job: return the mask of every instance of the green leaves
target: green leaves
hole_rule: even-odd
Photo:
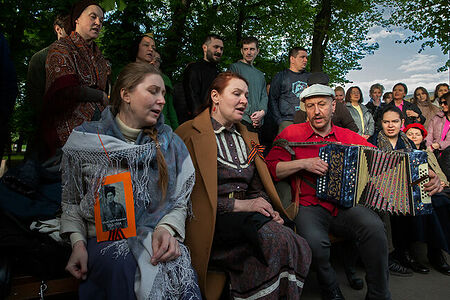
[[[450,31],[449,8],[448,0],[416,0],[412,1],[406,0],[392,0],[386,2],[392,10],[392,13],[385,23],[385,27],[399,26],[411,30],[412,34],[399,42],[410,43],[417,41],[422,41],[419,52],[428,47],[432,47],[439,45],[443,53],[449,53],[450,49]],[[439,68],[439,71],[446,71],[450,66],[450,58],[443,67]]]

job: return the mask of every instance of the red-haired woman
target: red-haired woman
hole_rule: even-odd
[[[188,223],[186,241],[192,253],[192,262],[198,274],[200,287],[207,299],[218,299],[225,282],[225,276],[219,276],[210,269],[225,271],[230,276],[230,297],[235,298],[256,298],[260,295],[265,295],[264,299],[277,299],[284,297],[291,299],[299,299],[302,291],[303,283],[308,271],[311,260],[310,249],[305,240],[283,225],[284,222],[279,212],[285,214],[265,163],[259,155],[257,134],[249,132],[240,122],[247,106],[248,85],[245,79],[236,73],[228,72],[219,74],[210,87],[208,107],[195,118],[181,125],[176,132],[185,141],[196,169],[196,182],[191,196],[195,218]]]

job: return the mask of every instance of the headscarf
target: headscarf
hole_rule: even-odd
[[[91,5],[95,5],[101,8],[103,12],[104,12],[103,8],[99,5],[97,1],[91,0],[82,0],[73,4],[70,15],[70,22],[69,31],[66,33],[70,34],[70,32],[75,31],[76,27],[75,21],[79,18],[82,13],[87,7]]]

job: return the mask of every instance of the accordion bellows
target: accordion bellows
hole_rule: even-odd
[[[326,201],[333,202],[342,207],[350,207],[360,204],[376,210],[386,211],[394,214],[413,215],[428,214],[432,212],[431,198],[422,186],[428,181],[428,165],[426,152],[420,151],[403,152],[399,151],[382,151],[371,147],[330,144],[321,148],[319,152],[319,157],[328,163],[329,167],[327,174],[317,179],[317,197]]]

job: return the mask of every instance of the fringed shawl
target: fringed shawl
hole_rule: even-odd
[[[141,131],[135,144],[128,144],[116,124],[109,108],[103,111],[101,121],[85,123],[73,131],[63,149],[62,172],[63,193],[62,198],[63,212],[69,214],[81,213],[86,219],[93,218],[95,196],[99,191],[101,183],[105,176],[122,172],[127,168],[131,174],[135,207],[137,237],[116,242],[113,250],[120,256],[131,250],[138,264],[135,280],[135,291],[138,299],[177,299],[189,286],[196,284],[194,272],[190,264],[190,257],[187,248],[181,244],[182,256],[172,261],[152,266],[149,261],[152,254],[151,238],[154,229],[161,218],[177,206],[190,206],[189,198],[195,181],[195,171],[187,149],[182,141],[164,122],[163,117],[159,118],[156,128],[158,132],[158,145]],[[157,184],[159,174],[156,159],[156,146],[161,148],[167,164],[169,181],[165,200],[161,199],[161,192]]]

